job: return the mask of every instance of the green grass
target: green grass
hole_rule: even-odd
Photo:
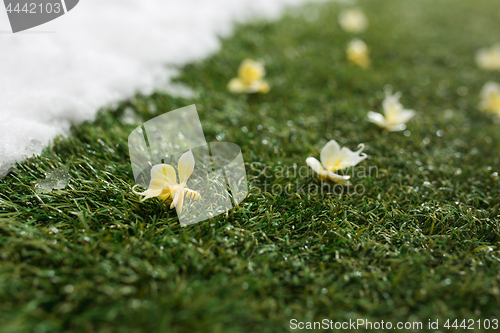
[[[500,130],[493,118],[478,111],[478,93],[486,80],[500,81],[500,72],[485,72],[475,67],[474,50],[498,41],[500,7],[493,0],[360,1],[360,5],[370,20],[370,28],[359,36],[371,47],[372,67],[365,70],[346,63],[345,46],[353,36],[340,30],[336,18],[342,5],[334,3],[307,5],[276,22],[260,22],[239,27],[233,37],[224,41],[221,51],[204,61],[184,67],[178,80],[198,92],[195,99],[174,98],[163,93],[135,97],[99,114],[95,121],[75,126],[68,138],[58,138],[41,156],[20,164],[0,184],[0,332],[287,332],[292,318],[302,321],[329,319],[339,321],[361,318],[376,321],[423,321],[425,326],[428,320],[500,318],[500,179]],[[208,142],[218,140],[237,143],[243,150],[252,192],[241,206],[229,214],[181,229],[174,212],[155,199],[142,203],[130,190],[133,183],[128,157],[127,137],[136,125],[123,124],[122,113],[130,108],[144,121],[171,110],[196,102]],[[312,177],[275,174],[284,166],[304,166],[307,156],[319,157],[320,148],[331,138],[352,149],[364,142],[369,158],[358,167],[378,167],[378,176],[353,178],[354,185],[365,186],[364,195],[272,195],[256,182],[299,186],[319,183]],[[368,110],[380,111],[385,84],[403,92],[402,104],[419,112],[408,125],[409,133],[388,133],[365,121]],[[241,60],[247,57],[265,59],[271,90],[267,95],[250,96],[232,95],[225,88],[234,75]],[[46,172],[59,167],[69,168],[72,181],[66,189],[36,195],[34,185]],[[457,89],[464,86],[469,92],[459,97]],[[265,168],[270,178],[258,174]]]

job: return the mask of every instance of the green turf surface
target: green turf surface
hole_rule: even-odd
[[[342,31],[336,22],[341,5],[334,3],[307,5],[276,22],[262,22],[239,27],[232,38],[225,40],[221,51],[207,60],[184,67],[178,80],[197,91],[196,99],[175,98],[161,93],[134,98],[99,114],[95,122],[75,126],[69,138],[59,138],[40,156],[19,165],[0,184],[0,332],[287,332],[294,317],[297,321],[367,319],[374,321],[419,321],[455,319],[500,318],[500,216],[500,125],[477,109],[479,89],[488,80],[500,81],[500,72],[484,72],[474,65],[474,51],[498,41],[500,8],[494,1],[372,0],[358,3],[370,20],[369,30],[359,35],[371,48],[372,67],[366,70],[347,64],[344,50],[352,35]],[[128,159],[127,136],[137,126],[123,123],[123,110],[132,109],[142,121],[196,102],[208,141],[232,141],[242,147],[252,192],[239,208],[227,215],[184,228],[179,226],[175,212],[154,198],[143,203],[129,190],[134,183]],[[303,167],[308,156],[319,157],[319,151],[330,138],[354,150],[359,143],[365,143],[369,157],[355,169],[376,167],[379,173],[353,179],[353,184],[365,187],[363,195],[275,195],[263,191],[262,183],[278,184],[291,190],[319,182],[314,178],[279,174],[283,166]],[[417,111],[417,116],[408,123],[408,132],[387,133],[365,120],[368,110],[380,111],[385,84],[403,92],[402,104]],[[268,95],[232,95],[225,87],[245,57],[265,59],[271,90]],[[71,181],[67,189],[36,195],[33,185],[48,171],[61,167],[70,169]],[[465,96],[457,94],[458,87],[467,87]]]

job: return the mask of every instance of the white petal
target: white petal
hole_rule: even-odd
[[[402,95],[401,91],[394,94],[392,94],[388,91],[386,91],[386,96],[382,104],[385,116],[387,121],[387,117],[402,110],[403,110],[403,106],[399,101],[399,100]]]
[[[320,154],[320,158],[321,162],[326,169],[327,170],[329,170],[335,163],[338,159],[340,151],[340,147],[338,143],[334,140],[331,140],[323,147]]]
[[[327,174],[327,178],[336,183],[347,186],[352,185],[350,181],[349,182],[350,177],[348,176],[342,176],[335,173],[329,172]]]
[[[392,125],[387,127],[387,129],[388,131],[393,132],[402,131],[406,129],[406,125],[404,124],[399,124],[395,125]]]
[[[497,83],[492,81],[490,81],[486,83],[485,84],[481,90],[480,94],[482,99],[486,99],[490,97],[492,95],[496,95],[500,94],[500,84]]]
[[[185,193],[184,188],[184,182],[181,182],[181,184],[176,186],[173,188],[171,188],[171,193],[173,196],[173,200],[170,207],[171,209],[175,207],[176,207],[177,212],[179,215],[182,211],[182,209],[184,198]]]
[[[166,182],[170,186],[177,184],[177,179],[175,170],[171,165],[165,164],[159,164],[152,167],[151,172],[151,179],[154,180],[161,180]]]
[[[387,126],[386,123],[384,116],[382,114],[371,111],[369,111],[368,114],[368,119],[369,121],[374,123],[381,127],[385,127]]]
[[[181,214],[183,206],[184,199],[184,195],[181,195],[179,200],[176,206],[175,205],[177,213],[177,214]]]
[[[394,123],[404,124],[414,117],[415,113],[415,111],[413,110],[402,110],[395,116]]]
[[[187,180],[191,175],[194,169],[195,162],[194,157],[190,149],[189,151],[184,154],[180,157],[178,165],[179,179],[179,183],[185,183]]]
[[[144,192],[144,198],[141,199],[141,201],[143,201],[150,198],[154,197],[158,197],[162,192],[162,190],[160,189],[148,189],[148,190]]]
[[[362,11],[356,8],[354,9],[344,10],[340,12],[338,19],[341,27],[346,31],[355,33],[364,31],[368,25],[368,21],[366,17]]]
[[[316,158],[312,157],[308,157],[306,160],[307,165],[315,172],[319,175],[323,177],[325,177],[327,174],[326,170],[325,170],[321,164]]]
[[[339,170],[354,166],[358,164],[362,161],[367,158],[367,155],[363,153],[362,152],[364,148],[364,145],[360,144],[361,148],[358,151],[354,152],[349,149],[345,147],[341,149],[341,151],[339,155],[339,161],[337,162],[338,168]]]
[[[140,199],[141,202],[145,200],[150,198],[159,196],[162,192],[163,191],[162,186],[164,185],[160,184],[156,184],[156,186],[151,187],[147,190],[143,192],[138,192],[134,189],[138,186],[136,185],[132,188],[132,192],[135,194],[140,195],[145,197]]]
[[[163,180],[159,179],[152,179],[150,182],[148,189],[162,190],[167,188],[167,182]]]

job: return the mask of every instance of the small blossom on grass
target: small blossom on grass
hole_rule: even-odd
[[[482,89],[480,94],[481,98],[480,109],[486,112],[493,113],[500,117],[500,84],[490,81],[485,84]]]
[[[177,182],[177,176],[174,168],[168,164],[156,164],[151,170],[151,180],[148,189],[143,192],[138,192],[134,189],[139,185],[135,185],[132,189],[132,193],[145,197],[141,198],[141,202],[152,197],[157,197],[161,200],[168,202],[171,202],[171,209],[175,207],[178,214],[181,214],[185,195],[186,196],[196,200],[200,197],[198,192],[191,190],[186,187],[186,183],[193,171],[195,163],[191,150],[181,156],[178,164],[179,182]]]
[[[306,162],[311,169],[318,174],[319,179],[328,179],[334,182],[344,185],[352,185],[349,181],[350,176],[343,176],[334,172],[359,164],[362,161],[367,158],[366,154],[362,152],[364,148],[363,144],[359,144],[359,151],[354,152],[345,147],[341,148],[335,140],[330,140],[321,151],[320,156],[321,162],[313,157],[307,157]]]
[[[374,123],[383,128],[385,128],[390,131],[401,131],[406,129],[406,124],[410,119],[414,117],[416,111],[404,109],[403,105],[399,102],[399,98],[403,95],[400,91],[393,95],[390,90],[386,90],[386,97],[383,102],[383,106],[384,114],[382,114],[370,111],[368,114],[368,120]]]
[[[241,64],[238,70],[238,77],[234,78],[229,82],[228,87],[229,91],[236,93],[265,93],[269,92],[270,88],[268,83],[263,79],[265,75],[265,69],[262,63],[251,59],[245,59]]]
[[[354,8],[341,11],[338,18],[339,23],[342,29],[348,32],[353,33],[357,33],[365,31],[368,25],[368,20],[363,12],[358,8]]]
[[[480,49],[476,52],[475,59],[478,66],[479,67],[486,70],[500,70],[500,43],[498,43],[489,48],[484,48]]]
[[[348,46],[346,51],[348,60],[352,63],[357,65],[363,68],[368,68],[371,63],[369,56],[369,50],[365,42],[359,39],[354,39],[349,42]]]

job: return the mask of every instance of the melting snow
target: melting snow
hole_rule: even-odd
[[[70,180],[69,171],[66,169],[62,169],[60,168],[46,174],[46,180],[40,180],[35,186],[37,192],[47,193],[52,191],[54,189],[64,189],[68,184]]]

